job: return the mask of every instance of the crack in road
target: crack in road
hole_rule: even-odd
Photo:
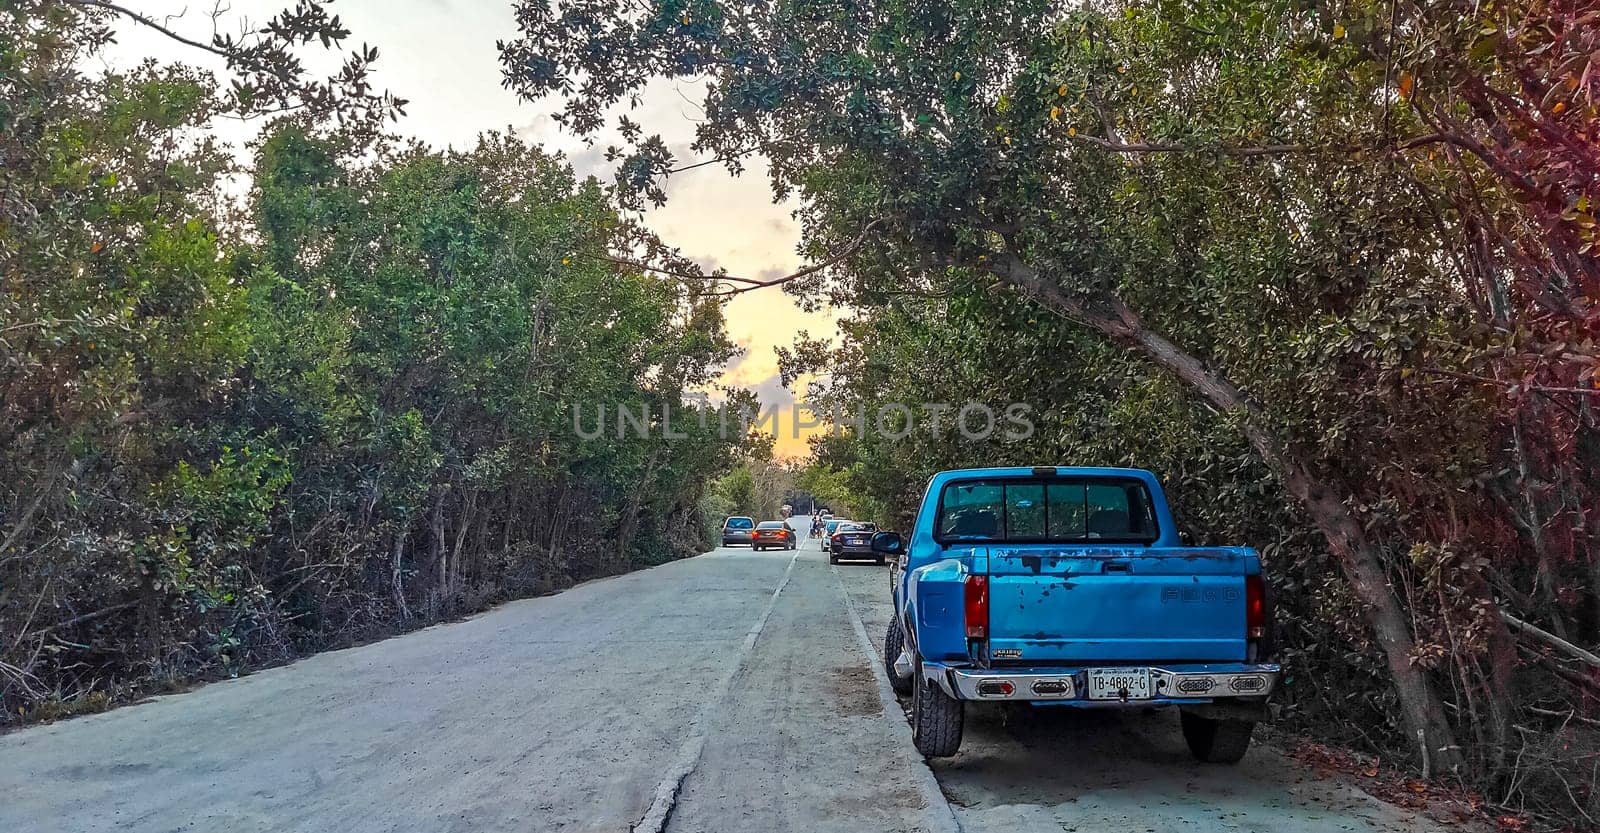
[[[714,712],[723,704],[730,692],[734,681],[744,666],[791,576],[800,553],[797,548],[763,611],[749,631],[730,669],[690,724],[690,735],[681,746],[672,766],[656,787],[651,805],[639,821],[630,827],[631,833],[663,833],[685,780],[694,770],[703,753],[707,735],[706,726]]]

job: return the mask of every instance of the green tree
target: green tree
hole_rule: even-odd
[[[1448,520],[1482,508],[1476,478],[1494,466],[1493,426],[1472,417],[1493,407],[1495,372],[1470,371],[1518,337],[1514,328],[1475,318],[1473,286],[1530,250],[1529,278],[1572,300],[1590,283],[1570,257],[1590,236],[1576,195],[1593,190],[1592,167],[1578,174],[1584,126],[1594,119],[1583,19],[1565,6],[1506,2],[1476,7],[1313,5],[1272,2],[1130,3],[1068,11],[1046,2],[854,3],[777,2],[753,11],[707,0],[639,5],[604,1],[520,4],[520,37],[501,49],[508,80],[526,95],[561,94],[563,123],[581,134],[599,129],[604,113],[659,76],[705,79],[704,113],[693,149],[736,170],[750,153],[766,156],[776,195],[799,195],[809,248],[827,267],[799,288],[814,292],[825,279],[838,299],[876,309],[927,305],[963,322],[955,328],[913,325],[847,350],[860,372],[855,397],[876,381],[935,363],[960,388],[973,379],[1018,378],[1026,391],[1074,380],[1146,418],[1131,441],[1100,452],[1120,458],[1152,449],[1174,395],[1153,381],[1109,387],[1100,375],[1136,356],[1247,445],[1253,464],[1231,463],[1241,473],[1266,474],[1322,536],[1396,692],[1402,729],[1425,772],[1449,770],[1463,759],[1438,683],[1487,701],[1490,747],[1505,750],[1510,643],[1482,557],[1467,554],[1486,540]],[[660,140],[631,124],[620,185],[657,202],[675,161]],[[1504,160],[1531,147],[1522,137],[1547,128],[1558,136],[1537,157],[1546,206],[1561,204],[1568,215],[1534,211],[1499,189],[1531,189]],[[1544,378],[1591,380],[1581,314],[1551,320],[1570,356]],[[1478,229],[1541,228],[1553,243],[1524,238],[1485,250]],[[1572,58],[1558,68],[1518,58],[1518,49],[1548,42]],[[1078,378],[1046,346],[1075,349],[1085,363]],[[1419,76],[1439,92],[1426,109],[1412,106]],[[1585,94],[1584,113],[1556,126],[1527,112],[1575,112]],[[1095,334],[1090,343],[1057,334],[1056,320]],[[973,355],[984,349],[1020,362],[997,367]],[[1566,436],[1593,434],[1593,417],[1580,416]],[[1444,43],[1441,60],[1400,67]],[[1455,657],[1451,675],[1434,676],[1440,654]],[[1191,466],[1215,457],[1186,443]],[[1484,31],[1516,30],[1483,47]],[[1507,112],[1527,126],[1506,133]]]
[[[751,440],[718,431],[718,420],[675,419],[669,439],[665,414],[692,414],[688,394],[707,385],[734,349],[725,336],[720,299],[698,287],[619,265],[611,251],[665,251],[623,219],[596,181],[578,182],[564,160],[495,133],[464,153],[374,140],[375,115],[396,102],[363,86],[367,50],[334,82],[309,81],[287,50],[307,31],[337,43],[344,30],[316,4],[305,4],[254,45],[217,42],[239,83],[223,93],[208,76],[177,65],[92,77],[80,71],[107,37],[104,4],[62,1],[7,5],[0,16],[0,520],[0,722],[102,705],[175,679],[231,673],[507,598],[700,551],[700,497]],[[223,198],[231,156],[207,136],[216,114],[261,115],[263,109],[287,111],[261,138],[245,204]],[[586,436],[574,427],[575,412],[598,405],[647,413],[642,430]]]

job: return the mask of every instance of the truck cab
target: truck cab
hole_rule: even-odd
[[[1144,470],[1045,466],[945,471],[931,478],[909,534],[877,533],[873,550],[895,560],[891,588],[895,610],[885,638],[884,663],[895,689],[912,695],[913,732],[919,752],[934,757],[956,754],[968,701],[1021,702],[1042,706],[1106,709],[1176,707],[1189,748],[1201,760],[1232,764],[1244,756],[1255,724],[1267,716],[1266,699],[1278,682],[1280,667],[1271,662],[1270,601],[1257,552],[1244,547],[1193,547],[1182,544],[1158,479]]]

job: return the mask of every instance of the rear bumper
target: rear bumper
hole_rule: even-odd
[[[722,540],[723,545],[736,544],[752,544],[752,537],[750,533],[723,533]]]
[[[834,554],[842,556],[865,557],[877,557],[871,548],[870,543],[861,545],[830,545],[830,549]]]
[[[920,671],[927,681],[957,700],[1045,702],[1089,708],[1119,708],[1235,702],[1245,698],[1261,701],[1276,688],[1282,668],[1275,664],[1230,663],[1141,665],[1130,663],[1112,663],[1076,666],[979,669],[925,661]],[[1150,668],[1153,698],[1138,700],[1089,700],[1086,693],[1088,667],[1102,668],[1113,667]]]

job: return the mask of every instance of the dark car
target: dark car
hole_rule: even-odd
[[[738,544],[748,545],[752,543],[752,534],[756,523],[750,517],[734,516],[726,519],[722,532],[721,539],[723,547]]]
[[[783,521],[774,520],[761,522],[753,532],[751,542],[753,549],[762,550],[772,548],[787,549],[794,549],[797,541],[795,532]]]
[[[868,522],[858,522],[845,520],[839,523],[827,539],[830,556],[830,563],[836,563],[842,558],[872,558],[880,565],[884,563],[883,554],[873,552],[871,545],[872,534],[877,531],[875,524]]]

